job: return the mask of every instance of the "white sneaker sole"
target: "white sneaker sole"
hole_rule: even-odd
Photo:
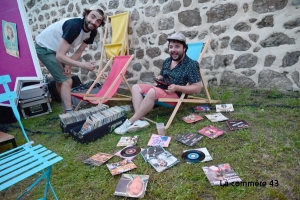
[[[128,128],[128,132],[131,133],[136,132],[142,129],[146,128],[150,126],[150,124],[148,124],[142,127],[138,126],[133,126],[132,124],[132,126]]]

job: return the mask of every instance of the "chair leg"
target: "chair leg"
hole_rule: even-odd
[[[180,100],[176,105],[176,106],[173,111],[165,127],[165,130],[168,129],[172,122],[180,106],[182,102]]]
[[[81,104],[83,100],[80,100],[80,101],[74,110],[75,111],[77,111],[80,107]]]
[[[49,187],[55,199],[58,200],[58,199],[54,190],[50,182],[50,178],[52,170],[52,166],[49,166],[47,170],[42,172],[44,173],[28,187],[17,199],[18,200],[20,200],[23,196],[29,192],[44,178],[45,178],[46,184],[45,182],[44,197],[41,199],[46,200],[47,200],[48,193]]]
[[[12,143],[13,147],[16,148],[17,146],[15,138],[14,140],[13,138]]]

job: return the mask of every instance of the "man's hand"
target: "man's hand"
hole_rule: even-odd
[[[69,65],[65,65],[63,75],[67,77],[71,76],[71,67]]]
[[[82,68],[86,69],[90,71],[94,71],[96,67],[95,62],[82,62]]]
[[[172,94],[176,92],[176,85],[175,84],[171,84],[170,87],[169,85],[167,90],[165,90],[168,94]]]
[[[158,80],[163,80],[163,76],[159,75],[155,78]]]

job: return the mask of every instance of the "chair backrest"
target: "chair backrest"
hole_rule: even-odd
[[[128,12],[124,12],[124,13],[119,14],[111,16],[110,15],[112,30],[112,35],[111,44],[121,43],[123,42],[125,38],[125,34],[127,33],[128,19]]]
[[[30,142],[27,135],[21,122],[20,115],[18,111],[17,107],[14,101],[17,97],[17,95],[15,91],[10,91],[9,86],[8,88],[8,83],[11,82],[11,79],[9,75],[2,75],[4,76],[0,76],[0,85],[3,85],[5,93],[0,94],[0,103],[4,102],[9,101],[10,105],[17,120],[20,126],[24,136],[28,144]]]
[[[203,46],[204,46],[204,42],[198,42],[196,43],[190,43],[186,45],[188,45],[187,56],[194,60],[198,61],[202,52]]]
[[[114,59],[112,66],[107,78],[106,79],[100,90],[96,95],[96,97],[104,97],[104,96],[108,91],[106,98],[110,98],[115,94],[119,87],[122,81],[122,79],[121,75],[125,75],[126,72],[129,64],[130,62],[133,58],[134,57],[130,55],[126,56],[128,55],[124,56],[115,56]]]
[[[129,12],[125,12],[120,14],[109,16],[107,18],[107,22],[111,21],[110,22],[111,28],[111,43],[109,44],[105,44],[107,35],[108,35],[108,29],[109,23],[106,24],[106,28],[105,30],[103,47],[105,50],[106,54],[106,58],[109,59],[113,56],[121,55],[125,55],[126,50],[128,46],[128,32],[127,32],[129,17]]]

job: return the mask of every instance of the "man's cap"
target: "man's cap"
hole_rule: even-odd
[[[92,6],[89,10],[93,11],[102,10],[100,6]]]
[[[186,42],[186,38],[185,37],[182,33],[178,32],[177,32],[173,34],[167,38],[168,41],[173,40],[181,41],[185,43]]]

